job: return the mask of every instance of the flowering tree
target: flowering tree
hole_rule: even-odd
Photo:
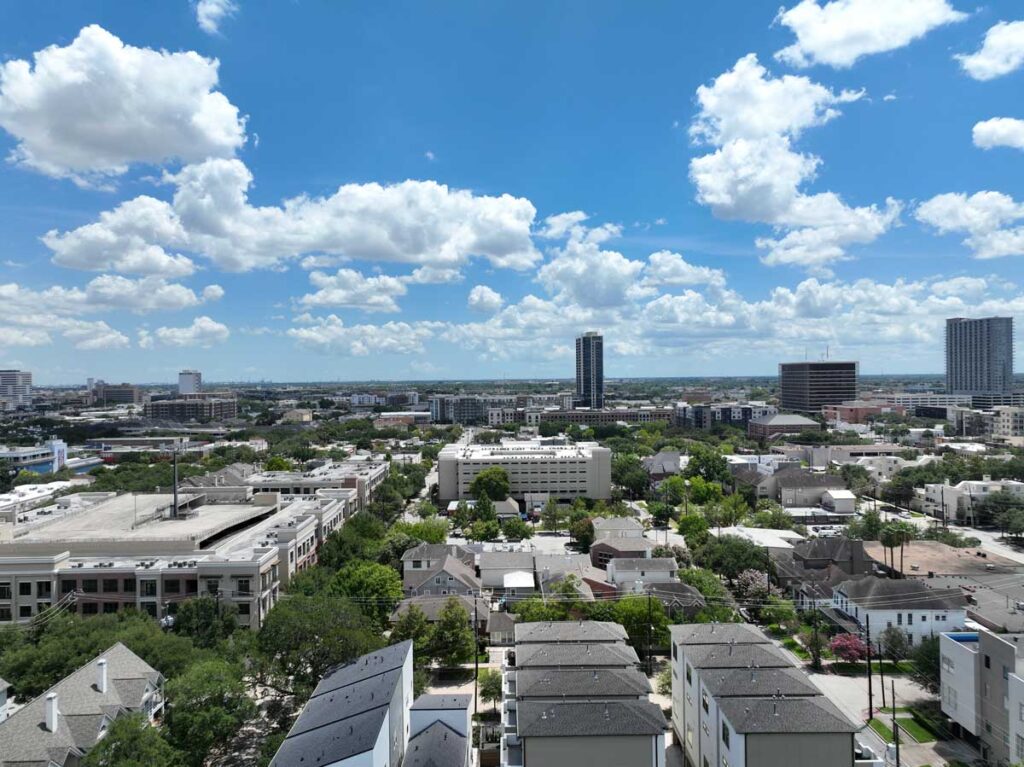
[[[867,648],[863,640],[855,634],[838,634],[830,641],[830,649],[835,656],[841,660],[848,662],[858,662],[865,659],[867,655]]]
[[[733,589],[737,599],[755,602],[765,602],[771,596],[781,596],[781,592],[774,586],[769,586],[766,575],[762,570],[748,569],[739,573],[736,578]]]

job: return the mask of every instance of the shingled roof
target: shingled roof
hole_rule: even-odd
[[[523,738],[538,737],[561,737],[584,736],[591,737],[612,736],[661,735],[667,728],[667,724],[659,706],[649,701],[614,700],[594,702],[569,701],[563,702],[519,702],[518,707],[518,735]]]
[[[852,733],[860,730],[835,705],[821,695],[814,697],[728,698],[717,699],[719,708],[736,732],[746,734],[773,733]]]
[[[956,610],[965,608],[966,600],[960,589],[932,589],[915,579],[890,579],[870,576],[852,580],[846,580],[838,584],[834,588],[865,609],[911,609]]]

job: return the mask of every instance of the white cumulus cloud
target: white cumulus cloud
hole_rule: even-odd
[[[193,52],[168,52],[130,46],[96,24],[84,28],[68,46],[51,46],[35,53],[31,63],[18,58],[0,65],[0,126],[18,141],[10,157],[13,162],[51,176],[70,178],[81,184],[103,183],[106,179],[125,173],[132,163],[160,164],[175,158],[187,162],[232,155],[245,141],[245,120],[223,94],[218,91],[218,62]]]
[[[1024,65],[1024,21],[1005,22],[1001,21],[987,31],[981,49],[971,54],[963,54],[955,56],[966,73],[975,80],[988,81],[1010,73]]]
[[[400,278],[384,275],[369,277],[354,269],[340,269],[334,275],[318,271],[312,272],[309,277],[311,283],[317,290],[300,298],[299,303],[305,307],[341,307],[359,309],[370,312],[399,312],[399,307],[394,298],[405,295],[407,291],[405,283]]]
[[[486,313],[494,313],[501,309],[504,303],[504,300],[501,294],[487,286],[483,285],[475,285],[468,295],[467,304],[471,310]]]
[[[389,322],[382,325],[346,325],[341,318],[332,314],[325,317],[303,317],[303,326],[290,328],[286,334],[306,348],[346,356],[366,356],[372,354],[412,354],[425,352],[424,342],[434,336],[435,323],[424,323]]]
[[[966,19],[968,15],[958,11],[946,0],[831,0],[822,4],[817,0],[802,0],[798,4],[779,13],[776,22],[787,27],[796,35],[797,41],[776,53],[776,59],[800,68],[820,64],[838,68],[850,68],[860,57],[899,49],[922,37],[935,28]]]
[[[226,342],[230,336],[230,332],[227,326],[204,315],[195,318],[190,325],[183,327],[158,327],[152,334],[152,338],[164,345],[180,347],[209,347]],[[142,345],[142,336],[139,343]]]
[[[1003,193],[991,191],[981,191],[969,196],[964,193],[947,193],[938,195],[918,206],[915,215],[918,220],[933,227],[939,234],[958,233],[965,234],[964,244],[972,250],[976,258],[987,259],[1024,254],[1024,205]]]
[[[979,122],[973,127],[972,135],[974,145],[980,148],[987,149],[998,147],[1007,147],[1019,149],[1024,149],[1024,120],[1012,118],[1001,117]]]
[[[726,279],[723,270],[692,264],[686,261],[681,254],[665,250],[652,253],[648,258],[648,262],[644,269],[644,280],[646,284],[661,286],[676,286],[713,285],[724,286]]]
[[[200,29],[209,34],[218,34],[221,22],[237,13],[238,7],[236,3],[231,0],[198,0],[195,5],[195,11],[196,19]]]

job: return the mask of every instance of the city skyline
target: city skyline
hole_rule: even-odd
[[[781,360],[858,359],[862,375],[942,373],[946,318],[1023,315],[1024,123],[1018,107],[1024,52],[1005,40],[1024,25],[1019,7],[1007,0],[975,8],[957,0],[916,0],[908,13],[892,19],[866,2],[728,2],[697,10],[661,3],[639,18],[624,4],[594,2],[583,20],[566,7],[462,6],[443,9],[227,5],[234,11],[210,19],[185,0],[148,8],[91,0],[53,12],[32,5],[0,8],[0,140],[4,245],[0,254],[0,368],[32,370],[36,386],[76,384],[91,376],[109,381],[172,382],[180,369],[197,368],[211,381],[571,379],[572,339],[594,327],[606,337],[606,378],[772,375]],[[73,72],[86,73],[101,89],[74,82]]]

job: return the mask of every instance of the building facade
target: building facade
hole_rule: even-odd
[[[589,331],[576,338],[575,346],[576,352],[576,406],[592,408],[604,408],[603,337],[597,331]]]
[[[197,370],[188,369],[179,372],[178,381],[178,395],[192,395],[201,393],[202,389],[202,377],[201,372]]]
[[[834,361],[828,360],[785,363],[779,364],[780,396],[780,406],[782,410],[813,413],[820,413],[825,406],[840,404],[857,398],[859,363],[852,361]]]
[[[0,371],[0,410],[16,410],[30,407],[32,402],[32,372],[9,369]]]
[[[231,419],[237,417],[237,400],[233,398],[207,397],[188,397],[175,399],[159,400],[152,400],[144,405],[144,413],[147,418],[172,421],[213,420]]]
[[[947,392],[951,394],[1000,394],[1012,392],[1013,387],[1013,321],[1011,317],[992,317],[977,319],[958,318],[946,319],[946,374]]]

